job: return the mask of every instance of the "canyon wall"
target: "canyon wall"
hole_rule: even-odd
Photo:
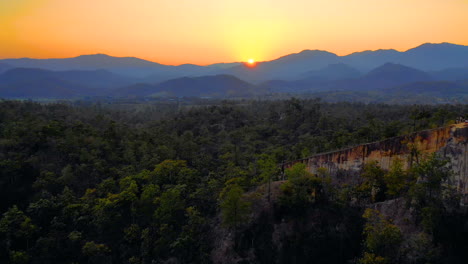
[[[394,160],[399,159],[402,161],[405,169],[409,168],[412,163],[432,153],[437,153],[441,156],[449,159],[449,165],[455,174],[450,179],[450,183],[466,196],[468,196],[468,159],[467,154],[468,124],[462,123],[450,126],[417,132],[408,135],[396,137],[381,141],[361,145],[341,150],[318,154],[307,158],[286,163],[285,168],[289,167],[296,163],[300,162],[305,163],[310,172],[316,173],[318,168],[322,167],[327,169],[335,182],[350,183],[359,182],[359,176],[364,164],[373,161],[377,161],[380,166],[385,169],[389,169]]]

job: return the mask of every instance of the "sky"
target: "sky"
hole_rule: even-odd
[[[270,60],[306,49],[320,49],[343,55],[358,51],[394,48],[403,51],[427,42],[434,43],[448,42],[457,44],[468,45],[468,0],[0,0],[0,58],[56,58],[73,57],[84,54],[102,53],[120,57],[131,56],[171,65],[190,63],[202,65],[221,62],[245,61],[252,59],[259,61]]]

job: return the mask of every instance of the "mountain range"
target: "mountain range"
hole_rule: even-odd
[[[358,52],[345,56],[340,56],[326,51],[314,50],[305,50],[299,53],[287,55],[271,61],[260,62],[254,67],[249,67],[239,62],[214,64],[205,66],[187,64],[176,66],[165,65],[132,57],[114,57],[102,54],[78,56],[74,58],[58,59],[0,59],[0,97],[7,98],[74,98],[86,96],[135,97],[155,96],[240,97],[271,93],[302,93],[371,92],[388,95],[401,95],[408,91],[417,91],[425,94],[424,87],[429,87],[432,95],[442,95],[433,90],[448,90],[450,95],[455,94],[464,98],[468,91],[466,84],[468,79],[468,46],[442,43],[440,44],[424,44],[404,52],[393,50],[382,50]]]
[[[136,97],[159,96],[184,97],[213,97],[217,98],[222,97],[245,97],[264,93],[267,91],[231,75],[211,75],[213,76],[191,77],[184,77],[170,80],[157,84],[138,84],[113,91],[113,95],[119,97]]]

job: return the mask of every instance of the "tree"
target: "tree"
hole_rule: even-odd
[[[88,257],[88,261],[92,263],[105,263],[104,261],[106,258],[107,254],[108,254],[112,251],[104,244],[100,244],[93,242],[95,241],[89,241],[91,242],[86,242],[84,246],[83,244],[82,251],[83,255],[87,256]]]
[[[154,170],[151,174],[153,182],[161,186],[166,185],[171,185],[184,184],[190,186],[194,184],[196,173],[196,171],[192,169],[187,166],[187,162],[183,160],[166,160],[156,166]]]
[[[435,154],[433,154],[412,169],[411,172],[414,173],[418,181],[411,186],[408,197],[411,205],[415,210],[423,227],[428,233],[432,234],[439,224],[444,211],[446,210],[446,205],[453,204],[457,207],[459,198],[456,191],[444,184],[451,174],[450,168],[447,165],[447,160],[441,159]]]
[[[292,180],[297,179],[303,177],[312,176],[312,174],[311,173],[307,171],[306,164],[302,163],[295,163],[295,164],[286,170],[285,173],[287,177],[287,179]]]
[[[384,179],[385,171],[379,166],[377,161],[373,161],[364,165],[363,171],[361,175],[364,181],[359,187],[359,190],[364,193],[364,197],[370,197],[370,202],[377,202],[385,200],[386,185]]]
[[[250,213],[251,207],[251,203],[245,200],[243,196],[244,192],[240,186],[236,184],[232,184],[225,187],[220,196],[221,200],[220,206],[223,220],[223,224],[227,227],[232,228],[237,232],[238,227],[242,224],[248,222],[248,217]]]
[[[326,178],[320,178],[307,171],[305,163],[297,163],[285,171],[288,181],[281,185],[282,194],[280,197],[280,203],[296,212],[300,213],[304,212],[304,209],[311,204],[323,201],[326,196],[324,194],[324,181],[329,180]]]
[[[409,183],[405,171],[403,171],[403,165],[401,160],[399,159],[395,159],[392,164],[389,171],[385,173],[384,178],[387,190],[386,195],[390,197],[395,197],[402,193],[402,192]]]
[[[26,264],[28,263],[30,258],[28,254],[26,252],[22,251],[10,251],[10,260],[12,264]]]
[[[29,249],[29,241],[32,236],[37,229],[37,227],[33,224],[31,219],[23,213],[23,211],[19,210],[17,206],[12,206],[8,211],[4,213],[2,218],[0,220],[0,233],[4,237],[7,250],[14,246]]]
[[[163,224],[176,225],[182,221],[184,216],[185,202],[183,195],[183,193],[185,186],[181,185],[178,185],[169,189],[162,193],[161,197],[156,200],[158,207],[154,213],[154,217],[157,222]]]
[[[403,240],[403,237],[400,229],[382,216],[379,211],[367,208],[363,216],[366,221],[363,232],[365,236],[364,245],[366,250],[363,257],[360,261],[360,263],[398,263],[400,245]]]
[[[268,201],[270,201],[271,189],[271,184],[272,178],[277,172],[278,174],[278,168],[272,155],[269,155],[263,154],[257,162],[261,173],[260,174],[259,178],[261,179],[261,182],[267,182],[268,184],[268,194],[267,192],[268,197]]]

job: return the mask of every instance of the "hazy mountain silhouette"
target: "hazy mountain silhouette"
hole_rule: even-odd
[[[333,53],[317,50],[305,50],[301,52],[281,57],[275,60],[257,63],[256,67],[252,68],[245,65],[240,65],[220,71],[226,74],[230,74],[242,79],[255,82],[274,79],[289,80],[298,79],[298,75],[306,71],[318,70],[332,64],[339,63],[339,57]]]
[[[144,82],[155,83],[177,78],[182,77],[193,77],[211,75],[218,70],[223,69],[220,67],[230,67],[222,64],[218,64],[221,66],[202,66],[191,64],[184,64],[177,66],[167,66],[160,70],[141,79]]]
[[[103,54],[95,54],[93,55],[82,55],[74,58],[54,59],[33,59],[29,58],[11,59],[4,59],[3,62],[15,67],[39,68],[53,70],[89,70],[102,69],[125,68],[142,68],[163,66],[160,64],[133,57],[114,57]]]
[[[306,50],[299,53],[292,54],[270,61],[260,63],[254,70],[245,66],[237,66],[223,71],[224,73],[231,74],[243,79],[253,81],[262,81],[274,79],[289,80],[297,79],[299,74],[303,72],[318,70],[332,64],[343,63],[360,71],[365,72],[386,63],[391,63],[400,64],[426,71],[434,71],[454,67],[468,67],[468,46],[445,43],[439,44],[424,44],[404,52],[400,52],[395,50],[383,50],[356,52],[346,56],[338,56],[329,52],[313,50]]]
[[[239,63],[224,63],[201,66],[188,64],[177,66],[164,65],[157,63],[132,57],[114,57],[102,54],[84,55],[73,58],[59,59],[28,59],[30,58],[0,60],[0,62],[16,67],[38,68],[63,71],[68,70],[93,70],[104,69],[114,73],[141,78],[141,82],[158,82],[169,79],[187,76],[199,76],[221,74],[233,75],[243,80],[259,82],[276,79],[287,80],[293,80],[302,79],[302,73],[320,70],[330,65],[343,63],[364,73],[386,63],[400,64],[426,71],[437,71],[449,68],[463,68],[468,67],[468,46],[458,45],[448,43],[434,44],[427,43],[403,52],[392,50],[382,50],[358,52],[345,56],[340,56],[326,51],[314,50],[305,50],[299,53],[290,54],[271,61],[257,63],[257,67],[251,68]]]
[[[119,75],[105,70],[73,70],[69,71],[62,71],[54,72],[53,75],[58,78],[64,80],[87,86],[94,88],[102,89],[109,89],[129,85],[138,82],[138,79],[133,78]]]
[[[109,95],[120,97],[165,96],[190,97],[225,97],[246,96],[250,96],[261,93],[256,86],[229,75],[213,75],[215,76],[192,77],[185,77],[174,79],[153,85],[145,84],[139,84],[115,90]]]
[[[129,85],[138,81],[131,78],[125,77],[103,70],[86,71],[82,70],[64,71],[55,71],[33,68],[13,68],[0,75],[0,83],[9,85],[28,82],[31,85],[42,86],[41,82],[46,78],[50,83],[52,79],[63,81],[62,84],[68,83],[71,86],[79,88],[78,93],[84,95],[94,95],[98,94],[104,90]]]
[[[433,79],[438,80],[445,80],[452,81],[468,79],[468,67],[464,68],[450,68],[438,71],[435,71],[429,72]]]
[[[432,77],[428,74],[422,71],[399,64],[388,63],[376,68],[361,77],[352,79],[330,80],[331,81],[312,79],[305,79],[294,81],[270,81],[262,83],[261,86],[275,92],[314,92],[332,90],[365,91],[370,90],[374,90],[376,91],[391,87],[408,83],[423,81],[431,81]]]
[[[12,66],[4,63],[0,63],[0,74],[12,68]]]
[[[303,73],[299,75],[300,79],[307,80],[315,80],[319,81],[321,80],[326,81],[337,80],[350,79],[357,78],[361,76],[361,72],[350,66],[346,64],[340,63],[335,64],[331,64],[322,69],[310,71]]]
[[[54,72],[52,71],[42,69],[34,68],[16,68],[8,70],[6,72],[1,75],[0,76],[0,82],[9,84],[29,80],[29,81],[38,80],[46,78],[53,78]]]
[[[411,67],[426,71],[431,71],[440,70],[453,67],[468,67],[468,46],[445,43],[435,44],[427,43],[408,50],[404,52],[400,52],[395,50],[382,50],[358,52],[342,57],[344,62],[362,71],[366,71],[388,62],[391,63],[402,64]]]
[[[393,49],[386,50],[380,49],[381,50],[371,51],[356,52],[346,56],[342,57],[343,63],[350,65],[361,71],[366,72],[374,68],[386,63],[399,63],[400,59],[402,53]]]
[[[165,65],[137,58],[133,57],[114,57],[103,54],[95,54],[93,55],[82,55],[74,58],[54,59],[32,59],[28,58],[0,60],[0,62],[10,65],[11,67],[32,68],[39,68],[43,69],[64,71],[69,70],[95,70],[104,69],[118,74],[142,78],[147,77],[150,81],[152,75],[158,76],[155,81],[184,76],[205,75],[220,69],[232,67],[240,63],[224,63],[202,66],[187,64],[177,66]]]
[[[0,97],[9,98],[66,98],[75,97],[87,92],[89,93],[88,87],[86,87],[59,79],[53,76],[53,72],[40,69],[31,69],[17,68],[8,71],[0,75]]]
[[[366,89],[380,89],[386,87],[390,87],[407,83],[422,81],[428,81],[432,80],[430,75],[420,70],[409,67],[399,64],[387,63],[375,69],[374,69],[365,75],[359,80],[365,84]]]
[[[12,59],[0,60],[0,87],[3,95],[46,96],[55,97],[72,96],[89,96],[107,94],[112,90],[113,95],[132,96],[145,96],[157,94],[175,96],[197,96],[214,97],[251,95],[263,92],[290,92],[294,93],[326,91],[380,91],[395,87],[409,87],[417,82],[419,87],[427,83],[438,89],[443,89],[443,85],[432,81],[451,81],[468,79],[468,46],[443,43],[441,44],[424,44],[404,52],[393,50],[382,50],[358,52],[345,56],[338,56],[329,52],[317,50],[305,50],[299,53],[287,55],[271,61],[261,62],[252,68],[240,63],[222,63],[205,66],[187,64],[176,66],[164,65],[132,57],[114,57],[102,54],[86,55],[64,59]],[[31,66],[36,69],[24,69]],[[259,83],[254,85],[248,82]]]
[[[431,71],[444,69],[454,67],[468,67],[468,46],[458,45],[447,43],[435,44],[427,43],[404,52],[404,55],[398,63],[399,63],[425,71]]]
[[[7,59],[2,61],[15,67],[32,68],[39,68],[51,70],[58,70],[62,71],[67,70],[92,70],[105,69],[116,73],[141,77],[152,73],[156,70],[164,68],[165,66],[160,64],[132,57],[114,57],[103,54],[97,54],[93,55],[82,55],[74,58],[56,59],[32,59],[28,58],[14,59]]]

